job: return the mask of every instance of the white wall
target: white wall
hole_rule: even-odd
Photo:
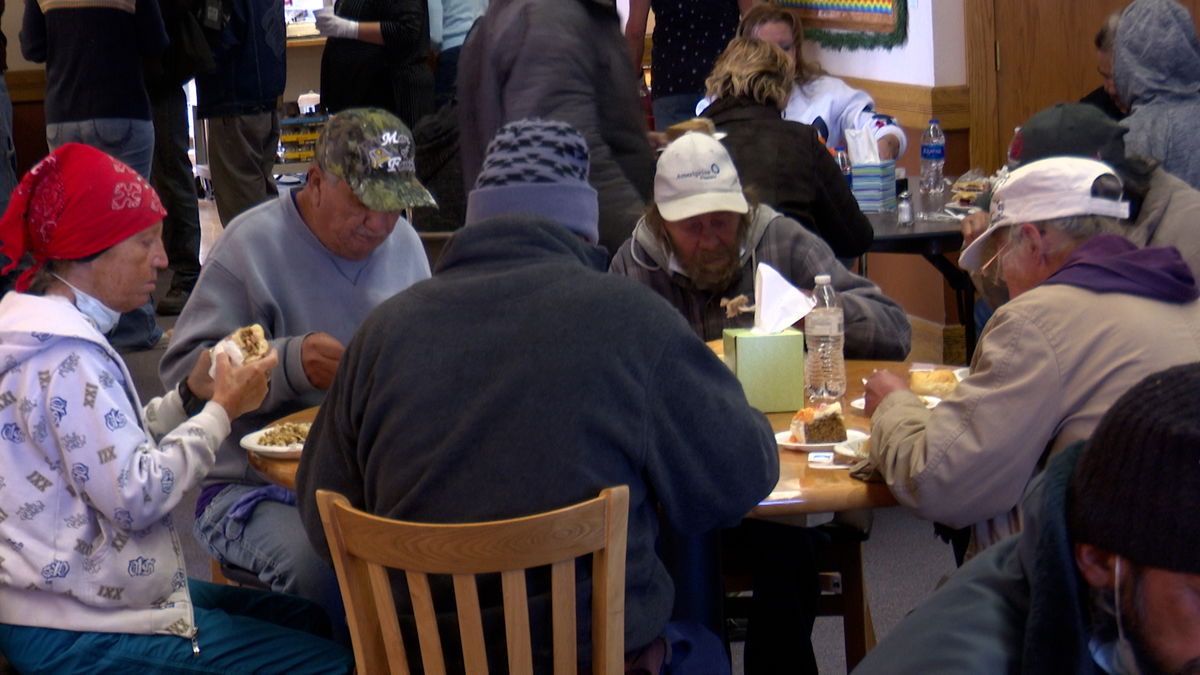
[[[964,0],[908,0],[909,25],[907,42],[892,49],[852,50],[837,51],[820,47],[812,42],[806,43],[804,52],[807,59],[818,61],[831,74],[875,80],[926,86],[949,86],[966,84]]]

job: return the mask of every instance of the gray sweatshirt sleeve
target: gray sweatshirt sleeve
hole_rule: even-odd
[[[277,336],[272,334],[272,322],[247,294],[245,284],[216,261],[210,261],[201,283],[197,284],[176,324],[170,344],[160,364],[160,378],[166,388],[170,389],[189,373],[201,351],[211,347],[240,327],[255,323],[262,324],[272,347],[279,352],[279,362],[272,371],[269,393],[259,410],[272,410],[302,394],[315,391],[304,372],[300,356],[304,336]]]

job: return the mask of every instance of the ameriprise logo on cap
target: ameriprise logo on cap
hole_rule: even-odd
[[[720,167],[714,162],[706,169],[699,169],[688,172],[682,173],[676,175],[676,180],[692,178],[697,178],[701,180],[711,180],[717,178],[720,173]]]

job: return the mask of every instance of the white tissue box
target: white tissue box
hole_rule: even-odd
[[[765,413],[778,412],[793,412],[804,406],[805,379],[804,352],[804,332],[789,328],[774,334],[758,334],[749,329],[725,329],[723,333],[724,360],[740,381],[750,405]]]

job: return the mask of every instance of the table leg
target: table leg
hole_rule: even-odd
[[[977,339],[974,317],[974,286],[968,274],[941,254],[922,254],[925,258],[942,274],[956,294],[956,303],[961,323],[964,327],[967,363],[969,363],[973,355]]]

